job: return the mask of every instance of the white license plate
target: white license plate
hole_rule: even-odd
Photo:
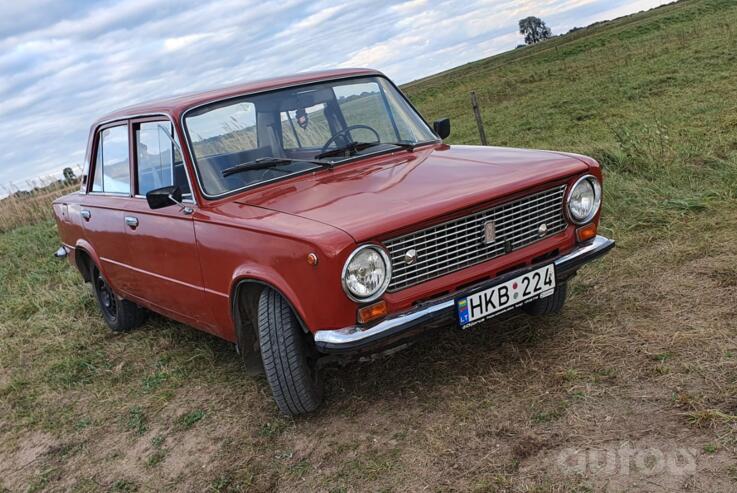
[[[487,319],[518,307],[525,303],[552,295],[555,289],[555,271],[553,263],[516,277],[510,280],[456,300],[456,310],[461,328],[466,329]]]

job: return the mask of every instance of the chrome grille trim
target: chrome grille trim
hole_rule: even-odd
[[[498,206],[385,241],[384,245],[391,259],[393,275],[387,291],[393,292],[505,254],[505,243],[510,240],[513,251],[560,232],[567,228],[563,212],[563,200],[567,185],[561,185]],[[495,222],[496,240],[488,245],[484,243],[484,225],[491,220]],[[411,266],[404,262],[405,253],[411,249],[417,250],[417,260]],[[548,228],[543,236],[539,236],[538,229],[543,222]]]

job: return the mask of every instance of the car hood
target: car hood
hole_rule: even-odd
[[[450,146],[440,144],[419,149],[412,153],[404,151],[371,158],[279,182],[251,191],[234,200],[239,203],[270,209],[307,218],[340,228],[359,242],[379,237],[392,232],[552,181],[562,179],[587,170],[589,165],[574,155],[545,151],[494,147]]]

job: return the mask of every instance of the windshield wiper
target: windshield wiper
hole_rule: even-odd
[[[397,142],[389,142],[385,143],[381,143],[383,144],[396,146],[410,151],[414,151],[415,148],[422,143],[417,143]]]
[[[375,142],[370,143],[366,142],[359,142],[353,141],[345,145],[322,153],[315,156],[316,159],[320,159],[328,157],[349,157],[367,148],[382,144]]]
[[[414,143],[402,142],[359,142],[353,141],[348,144],[317,155],[316,158],[319,159],[327,157],[350,157],[363,150],[376,146],[389,145],[401,148],[412,152],[417,146],[427,143],[425,142]]]
[[[253,170],[267,169],[297,162],[301,162],[315,164],[325,167],[332,167],[334,163],[327,161],[323,161],[319,159],[275,158],[277,157],[264,157],[251,161],[241,163],[225,169],[222,172],[223,177],[227,177],[234,174],[244,171]]]

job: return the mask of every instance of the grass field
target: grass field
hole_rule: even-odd
[[[11,189],[0,186],[0,190],[3,194],[0,199],[0,234],[9,231],[19,226],[41,222],[52,218],[51,203],[57,198],[79,189],[79,180],[73,180],[66,182],[53,179],[49,179],[50,184],[39,187],[22,195],[12,194]]]
[[[386,359],[326,371],[326,404],[315,416],[294,420],[279,417],[264,378],[245,376],[233,347],[203,333],[157,318],[130,334],[115,335],[106,330],[88,288],[67,264],[50,259],[58,243],[53,223],[45,222],[16,228],[0,237],[0,491],[307,491],[735,491],[737,487],[737,56],[737,2],[723,0],[682,2],[471,64],[409,85],[405,90],[429,120],[448,115],[453,121],[452,143],[477,143],[468,92],[475,89],[483,107],[490,142],[501,145],[569,150],[594,155],[605,167],[605,204],[602,231],[619,245],[605,260],[587,268],[574,280],[566,307],[561,315],[542,319],[524,316],[462,334],[449,330]],[[665,457],[679,467],[663,467]]]

